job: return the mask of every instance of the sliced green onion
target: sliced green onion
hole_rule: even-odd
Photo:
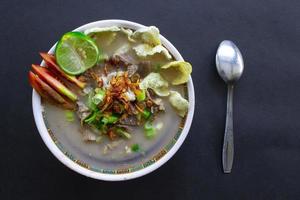
[[[96,121],[98,122],[94,123],[94,126],[102,133],[106,133],[108,129],[106,125],[107,124],[105,124],[101,121]]]
[[[150,139],[153,138],[156,134],[156,129],[155,129],[150,121],[147,121],[144,125],[144,129],[146,137]]]
[[[95,88],[94,90],[96,94],[103,93],[105,92],[104,89],[100,88]]]
[[[96,94],[91,98],[93,99],[91,99],[94,104],[97,105],[103,101],[105,97],[105,90],[98,88],[96,88],[95,91]]]
[[[131,135],[127,132],[121,128],[117,128],[116,131],[119,135],[124,137],[128,139],[132,138],[131,137]]]
[[[101,121],[102,123],[106,125],[107,123],[108,125],[108,118],[107,117],[103,117]]]
[[[139,144],[134,144],[131,146],[131,150],[134,152],[139,152],[140,151],[140,147]]]
[[[156,134],[156,132],[154,128],[153,129],[145,130],[146,136],[147,138],[152,139]]]
[[[92,114],[85,119],[84,122],[90,124],[94,123],[97,119],[97,118],[101,117],[101,112],[97,110],[98,111],[93,111]]]
[[[93,91],[92,90],[89,94],[88,98],[87,103],[88,108],[93,111],[97,110],[97,106],[93,101],[92,99],[94,96],[95,95]]]
[[[147,109],[145,109],[142,114],[145,119],[149,119],[151,115],[151,112]]]
[[[67,110],[66,109],[65,114],[66,120],[69,122],[73,122],[75,120],[74,113],[73,111]]]
[[[146,130],[154,128],[153,127],[152,123],[149,121],[148,121],[144,124],[144,129]]]
[[[145,90],[138,90],[136,91],[136,95],[137,101],[140,101],[138,102],[143,101],[146,99],[146,94]]]
[[[104,116],[101,121],[105,124],[113,124],[117,122],[119,118],[118,116],[113,114],[113,115],[108,116]]]
[[[114,124],[115,123],[118,121],[119,117],[115,116],[117,115],[113,115],[108,118],[108,123]]]
[[[94,112],[83,121],[86,123],[91,124],[96,118],[96,112]]]

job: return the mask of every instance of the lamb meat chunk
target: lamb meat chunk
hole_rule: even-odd
[[[153,101],[154,101],[156,95],[152,89],[148,88],[146,91],[146,94],[147,98]]]
[[[129,65],[127,68],[128,73],[128,77],[132,77],[138,70],[138,65],[132,64],[133,65]]]
[[[137,64],[137,63],[133,57],[131,55],[127,54],[121,54],[119,55],[115,55],[114,57],[118,64],[120,64],[124,66],[127,66],[133,64]]]
[[[155,107],[158,107],[159,112],[160,111],[164,111],[165,109],[163,102],[161,98],[157,98],[153,99],[153,101],[154,105],[155,103]]]
[[[134,73],[130,78],[132,83],[138,83],[136,82],[140,79],[140,75],[138,73]]]
[[[83,120],[91,114],[91,111],[89,109],[83,102],[79,101],[77,103],[78,109],[77,114],[81,121],[82,123],[83,121]]]
[[[129,109],[128,113],[131,114],[135,115],[138,114],[138,111],[135,106],[131,103],[127,104],[129,105]]]
[[[124,54],[120,54],[122,55],[115,55],[110,58],[108,62],[113,65],[116,66],[122,66],[126,67],[132,64],[136,64],[135,63],[134,59],[129,56],[130,55]]]
[[[119,120],[119,123],[122,125],[135,126],[139,125],[137,117],[134,115],[128,115],[127,117]]]
[[[132,128],[130,126],[121,124],[117,124],[116,126],[120,128],[122,128],[126,130],[127,131],[131,132],[132,130]]]
[[[83,141],[88,142],[92,142],[96,141],[97,137],[95,134],[87,130],[86,127],[81,127],[80,126],[79,131],[82,135],[82,137]]]
[[[143,77],[147,76],[152,70],[151,62],[149,61],[143,61],[139,63],[138,66],[139,66],[137,72],[138,73]]]

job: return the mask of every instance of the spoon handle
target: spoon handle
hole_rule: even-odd
[[[232,168],[234,153],[234,147],[233,128],[233,92],[234,86],[229,84],[228,87],[227,106],[226,121],[224,137],[223,149],[222,156],[223,169],[224,173],[230,173]]]

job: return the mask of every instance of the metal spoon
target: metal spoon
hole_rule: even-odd
[[[234,149],[233,126],[233,91],[235,82],[237,82],[241,76],[243,72],[244,66],[242,55],[237,47],[233,42],[228,40],[225,40],[220,43],[216,55],[216,65],[218,72],[222,79],[226,82],[228,87],[227,102],[227,106],[226,121],[224,137],[222,156],[223,169],[224,173],[230,173],[232,168],[234,153]]]

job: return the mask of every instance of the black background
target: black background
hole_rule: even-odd
[[[71,0],[58,1],[2,0],[0,4],[0,50],[1,66],[0,70],[1,92],[0,151],[1,155],[0,166],[0,199],[118,199],[223,199],[300,199],[300,91],[300,0],[219,0],[169,1],[171,0],[131,1],[95,0],[91,1]],[[103,19],[125,19],[148,25],[156,25],[160,30],[177,48],[185,59],[193,64],[193,78],[196,96],[196,105],[194,119],[189,135],[181,148],[171,160],[154,172],[141,178],[125,182],[105,182],[87,178],[72,171],[59,162],[50,152],[43,143],[34,124],[31,105],[31,89],[28,84],[27,75],[31,63],[40,63],[38,51],[47,51],[62,34],[86,23]],[[245,67],[244,74],[235,90],[234,102],[235,138],[235,159],[232,174],[223,175],[221,168],[221,151],[225,120],[226,88],[215,69],[214,57],[218,43],[225,39],[231,39],[238,45],[244,57]]]

